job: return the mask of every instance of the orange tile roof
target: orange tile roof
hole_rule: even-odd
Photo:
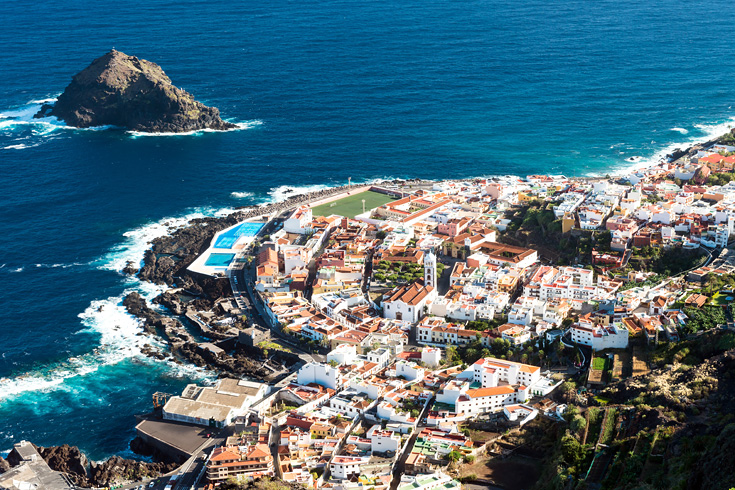
[[[466,394],[471,398],[475,398],[491,396],[509,394],[513,393],[517,390],[509,385],[504,385],[501,386],[473,389],[467,390]]]

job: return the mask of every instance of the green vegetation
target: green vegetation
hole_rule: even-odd
[[[723,307],[719,306],[703,306],[701,309],[692,307],[687,307],[682,310],[688,318],[687,322],[683,329],[686,334],[709,330],[715,328],[719,325],[727,323]]]
[[[462,453],[456,450],[453,450],[446,455],[446,459],[453,462],[459,461],[462,457]]]
[[[613,432],[615,427],[616,417],[617,412],[614,408],[610,408],[607,412],[606,418],[604,418],[602,428],[601,430],[600,443],[605,444],[609,444],[614,436]]]
[[[735,467],[735,407],[731,402],[735,386],[735,332],[708,331],[694,339],[674,344],[661,343],[651,354],[653,369],[650,373],[619,383],[613,383],[596,397],[615,406],[607,409],[592,407],[586,410],[570,405],[564,416],[568,425],[560,425],[556,445],[546,453],[542,474],[535,486],[536,490],[551,490],[597,488],[604,490],[664,489],[689,490],[729,489],[735,485],[735,473],[719,469]],[[570,392],[574,387],[561,385]]]
[[[610,360],[606,357],[595,357],[593,360],[592,367],[595,371],[596,370],[604,371],[608,369],[609,361]]]
[[[703,359],[719,354],[727,350],[735,348],[735,333],[731,332],[725,332],[717,330],[707,332],[702,336],[692,340],[687,340],[676,343],[662,343],[655,350],[650,353],[650,360],[652,364],[662,366],[667,364],[678,363],[689,365],[697,365],[701,363]]]
[[[357,215],[362,213],[363,206],[362,201],[364,198],[366,211],[383,205],[395,199],[385,194],[369,191],[359,193],[345,197],[335,201],[316,206],[312,210],[313,216],[328,216],[333,214],[353,218]]]
[[[728,132],[719,139],[719,142],[725,145],[731,146],[735,146],[735,133],[729,132]]]
[[[649,287],[654,286],[660,283],[668,277],[666,276],[656,274],[641,282],[628,282],[620,287],[619,291],[623,291],[631,289],[638,287]]]
[[[707,256],[698,250],[686,250],[679,248],[672,248],[667,250],[657,247],[644,246],[646,247],[634,247],[626,272],[630,270],[648,272],[654,272],[665,277],[669,277],[699,266],[705,262]]]
[[[710,273],[705,278],[704,285],[699,291],[700,293],[708,296],[712,296],[725,290],[735,290],[735,274],[718,274]]]
[[[392,262],[381,260],[375,268],[373,273],[373,277],[376,281],[391,283],[395,285],[400,285],[410,283],[423,278],[424,276],[424,267],[422,263]],[[446,267],[444,263],[437,263],[437,275],[441,275]]]

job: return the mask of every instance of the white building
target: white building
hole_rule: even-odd
[[[383,316],[386,318],[408,321],[414,324],[424,316],[424,310],[427,305],[436,298],[437,294],[436,290],[432,287],[423,286],[417,283],[400,287],[389,293],[384,296],[383,305]]]
[[[201,387],[193,384],[187,385],[181,396],[171,397],[164,406],[162,411],[164,419],[199,425],[223,427],[230,424],[236,417],[244,413],[255,403],[263,398],[268,390],[268,384],[230,378],[219,379],[215,387]]]
[[[381,453],[390,452],[398,452],[401,445],[401,436],[392,431],[386,430],[379,430],[379,426],[376,425],[371,428],[366,435],[371,439],[371,450],[373,453],[377,452]]]
[[[396,376],[401,376],[410,381],[418,380],[419,381],[424,378],[425,370],[421,367],[414,363],[409,361],[401,360],[396,363],[395,368],[396,372]]]
[[[369,462],[370,458],[369,457],[347,456],[335,456],[330,464],[331,475],[336,479],[344,480],[361,473],[360,466]]]
[[[628,330],[624,327],[618,324],[612,324],[608,326],[584,324],[576,324],[571,329],[571,337],[573,342],[589,346],[595,351],[611,348],[627,348],[628,344]]]
[[[430,347],[423,347],[421,354],[421,360],[424,365],[435,368],[435,367],[439,366],[441,359],[441,349]]]
[[[312,210],[307,206],[301,206],[295,210],[284,223],[283,230],[288,233],[305,234],[311,231],[309,225],[312,220]]]
[[[490,358],[479,359],[460,376],[464,378],[471,377],[475,382],[480,382],[483,387],[490,387],[498,385],[498,381],[505,382],[509,384],[522,384],[528,386],[532,385],[539,381],[541,371],[540,367],[504,360],[488,357]]]
[[[435,290],[437,287],[437,270],[436,257],[433,252],[430,251],[424,255],[424,286],[431,287]]]
[[[303,366],[297,373],[297,380],[298,384],[305,385],[311,383],[315,383],[328,388],[337,389],[344,383],[339,369],[326,364],[312,362]]]
[[[402,475],[400,483],[397,490],[461,490],[462,484],[443,473],[439,472],[432,474],[421,474],[414,476]]]
[[[357,357],[356,346],[349,344],[341,344],[327,354],[327,362],[330,363],[333,361],[339,366],[350,364],[352,364]]]
[[[387,367],[390,362],[391,358],[391,353],[389,349],[383,348],[377,348],[379,349],[371,350],[367,355],[368,361],[374,363],[378,364],[379,368]]]
[[[522,403],[528,400],[529,396],[528,387],[523,385],[519,386],[503,385],[493,387],[473,389],[469,389],[458,398],[455,405],[455,413],[472,416],[487,412],[496,411],[508,404]]]

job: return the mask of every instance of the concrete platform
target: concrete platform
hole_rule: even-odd
[[[189,458],[207,439],[206,434],[213,434],[217,429],[159,419],[147,419],[140,422],[136,427],[137,435],[147,443],[175,459],[183,461]]]

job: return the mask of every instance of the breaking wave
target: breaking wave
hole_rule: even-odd
[[[264,123],[259,120],[249,120],[251,121],[237,122],[233,123],[237,127],[225,130],[205,129],[183,132],[159,132],[127,131],[127,132],[132,138],[145,137],[164,137],[199,136],[205,133],[227,132],[245,130],[253,128],[261,125]]]

